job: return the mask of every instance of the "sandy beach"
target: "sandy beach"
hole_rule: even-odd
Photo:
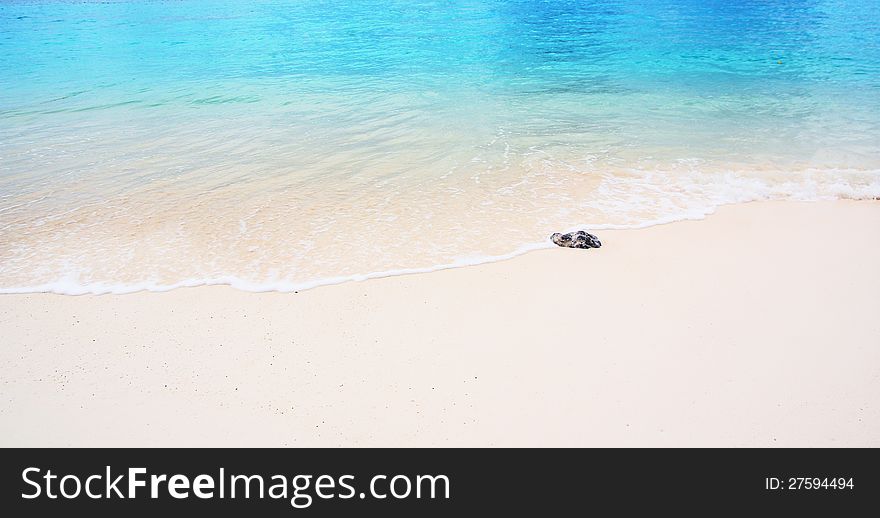
[[[179,289],[168,292],[94,296],[0,295],[0,394],[0,444],[6,446],[880,446],[880,201],[766,202],[723,207],[708,218],[635,230],[600,232],[600,250],[545,249],[499,263],[330,286],[297,293],[248,293],[221,286]]]

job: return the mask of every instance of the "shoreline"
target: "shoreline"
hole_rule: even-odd
[[[637,229],[600,231],[601,250],[539,249],[499,261],[416,274],[395,275],[292,292],[249,292],[226,286],[204,286],[160,292],[143,291],[119,295],[0,294],[0,326],[6,339],[0,358],[4,397],[0,404],[0,434],[4,446],[761,446],[880,446],[880,274],[880,202],[846,200],[813,202],[755,202],[722,206],[706,217]]]
[[[187,280],[169,284],[157,284],[145,282],[130,284],[108,284],[99,282],[83,284],[74,282],[68,286],[68,281],[56,281],[46,284],[28,287],[0,288],[0,296],[38,294],[51,294],[68,296],[99,295],[124,295],[140,293],[163,293],[183,288],[228,287],[244,292],[255,293],[293,293],[354,282],[393,277],[433,273],[446,270],[479,266],[507,261],[533,252],[557,248],[549,240],[550,232],[545,240],[522,244],[512,251],[498,255],[483,255],[458,258],[451,263],[422,267],[405,268],[333,277],[323,277],[297,284],[289,281],[276,281],[257,283],[232,276]],[[554,230],[564,233],[582,230],[601,233],[639,230],[685,222],[702,221],[712,216],[725,207],[771,203],[799,203],[864,202],[879,201],[880,197],[846,198],[801,200],[796,198],[790,199],[761,199],[724,202],[702,210],[698,214],[670,216],[630,226],[613,224],[579,225]]]

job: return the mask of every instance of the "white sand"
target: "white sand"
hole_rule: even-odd
[[[0,445],[87,446],[136,445],[467,446],[880,446],[880,202],[760,203],[726,207],[704,221],[678,223],[641,230],[599,233],[605,246],[599,250],[544,250],[496,264],[319,288],[297,294],[253,294],[222,287],[182,289],[166,293],[70,297],[46,294],[0,296]]]

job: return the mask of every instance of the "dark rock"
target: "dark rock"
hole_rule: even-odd
[[[575,232],[564,234],[556,233],[552,234],[551,239],[552,242],[561,247],[576,248],[582,249],[597,248],[601,247],[601,243],[597,237],[584,231]]]

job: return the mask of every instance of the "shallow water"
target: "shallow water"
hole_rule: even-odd
[[[551,232],[576,228],[628,228],[703,216],[721,204],[760,199],[864,198],[880,196],[880,1],[639,1],[194,0],[190,1],[10,2],[0,3],[0,291],[116,292],[224,282],[250,290],[290,290],[349,279],[481,262],[548,245]]]

